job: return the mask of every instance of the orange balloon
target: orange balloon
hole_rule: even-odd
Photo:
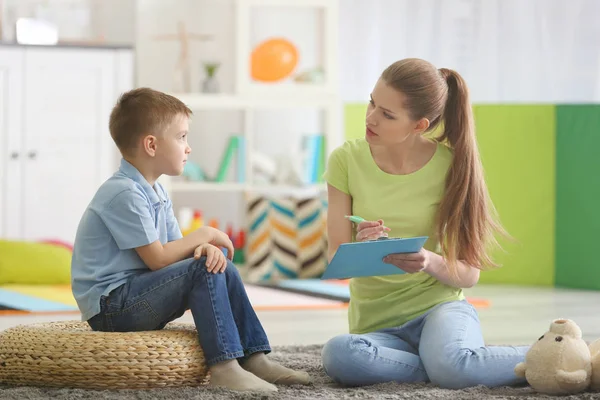
[[[296,48],[292,43],[285,39],[279,38],[275,38],[260,43],[253,51],[251,55],[251,76],[256,80],[267,82],[272,82],[281,80],[287,77],[293,72],[297,65],[298,61],[298,52]]]

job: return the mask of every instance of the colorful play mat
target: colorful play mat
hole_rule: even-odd
[[[72,295],[70,285],[13,285],[0,285],[0,315],[32,313],[42,314],[53,313],[78,313],[78,308]],[[273,288],[247,284],[246,291],[255,310],[260,311],[324,309],[344,308],[348,305],[342,300],[329,299],[309,294],[295,293],[291,291],[284,291]]]
[[[254,284],[246,284],[246,290],[253,306],[258,311],[293,310],[327,309],[342,308],[347,307],[349,300],[349,289],[347,280],[297,279],[299,280],[283,280],[276,283]],[[0,315],[28,313],[77,313],[78,309],[69,285],[13,285],[0,285]],[[468,301],[478,308],[487,308],[491,304],[485,299],[468,297]]]

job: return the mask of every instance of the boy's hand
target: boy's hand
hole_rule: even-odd
[[[216,273],[220,273],[224,272],[227,266],[227,260],[222,250],[218,247],[209,243],[206,243],[197,247],[194,252],[194,258],[198,259],[203,256],[206,256],[206,267],[208,272]]]
[[[227,249],[227,258],[233,261],[234,251],[234,247],[232,242],[226,233],[212,227],[208,226],[204,226],[198,229],[200,231],[205,231],[211,239],[209,242],[211,244],[218,247],[223,247]]]

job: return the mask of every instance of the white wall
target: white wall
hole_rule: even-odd
[[[342,99],[352,102],[365,102],[374,83],[383,69],[392,62],[402,58],[415,57],[427,59],[438,66],[456,69],[464,76],[471,89],[473,102],[514,103],[600,102],[600,22],[600,2],[596,0],[379,0],[343,0],[340,19]]]

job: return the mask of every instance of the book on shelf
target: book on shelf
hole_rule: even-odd
[[[323,183],[323,178],[325,162],[325,137],[321,134],[311,134],[303,136],[303,149],[305,158],[304,169],[305,175],[304,179],[307,184]]]
[[[215,178],[215,182],[221,183],[226,181],[228,175],[233,163],[234,157],[236,158],[236,179],[238,183],[245,183],[245,159],[246,155],[245,142],[245,138],[240,135],[232,135],[229,140],[220,164]]]

